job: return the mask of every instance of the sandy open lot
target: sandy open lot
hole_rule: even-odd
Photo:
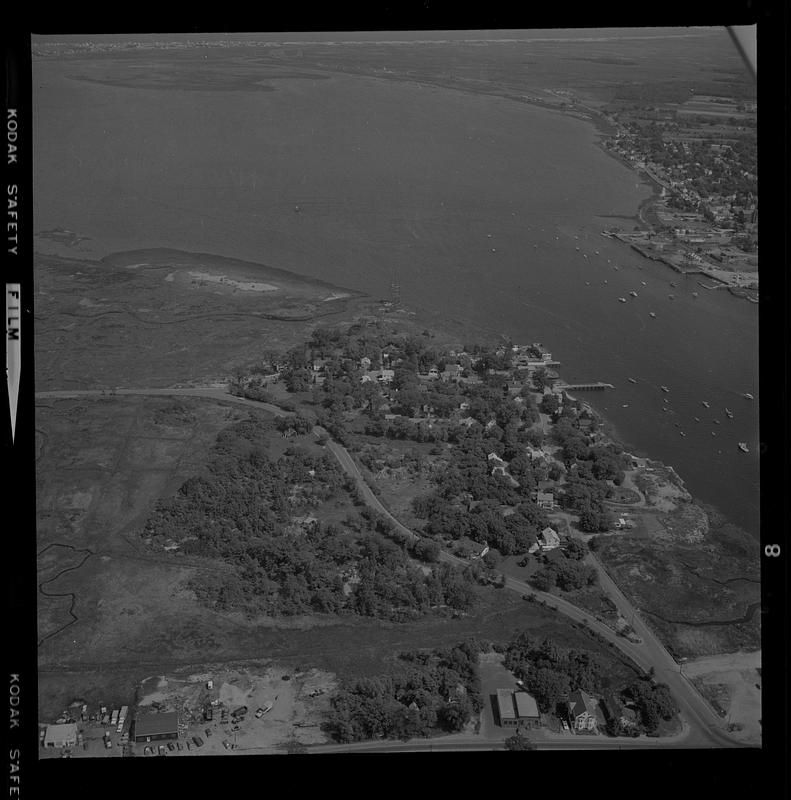
[[[696,683],[705,693],[710,692],[717,696],[717,704],[725,711],[730,724],[736,726],[732,734],[747,743],[760,744],[762,735],[760,721],[762,717],[761,686],[762,682],[758,671],[761,666],[761,651],[756,652],[724,654],[692,660],[684,665],[684,673]]]
[[[193,675],[153,676],[142,683],[139,706],[145,712],[147,708],[178,711],[181,730],[178,741],[181,749],[166,753],[172,756],[232,754],[279,752],[290,742],[306,744],[328,741],[318,725],[328,702],[327,694],[336,684],[333,674],[314,669],[298,673],[272,664],[265,667],[209,670]],[[245,705],[248,711],[235,727],[231,712]],[[204,719],[204,709],[211,705],[213,720]],[[135,744],[135,755],[144,755],[144,744]],[[271,709],[257,719],[256,710],[271,705]],[[204,741],[202,747],[196,747],[192,739],[195,735]]]

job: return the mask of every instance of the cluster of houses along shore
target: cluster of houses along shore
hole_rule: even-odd
[[[437,380],[451,382],[479,383],[480,379],[473,370],[482,357],[462,351],[449,350],[441,369],[439,364],[432,365],[424,372],[417,372],[417,379],[425,381]],[[396,368],[403,362],[402,358],[392,356],[386,349],[382,349],[375,360],[366,355],[356,360],[354,365],[362,372],[359,379],[362,383],[371,381],[389,385],[393,381]],[[559,365],[539,342],[528,345],[512,345],[510,349],[512,354],[511,369],[525,370],[529,377],[537,368],[548,369]],[[312,383],[321,384],[326,379],[328,367],[335,359],[327,357],[315,357],[304,363],[312,374]],[[287,369],[291,366],[285,362],[273,362],[274,373],[270,377]],[[504,346],[495,351],[497,355],[502,355],[507,351]],[[509,370],[491,370],[508,374]],[[553,372],[549,377],[556,377]]]

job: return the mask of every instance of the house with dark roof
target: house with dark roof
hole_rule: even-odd
[[[535,491],[535,503],[541,508],[548,510],[553,510],[555,505],[554,498],[554,494],[540,491]]]
[[[446,364],[445,368],[441,374],[442,381],[457,380],[461,375],[462,368],[457,364]]]
[[[636,726],[637,722],[637,715],[634,709],[624,705],[614,694],[609,694],[601,699],[600,706],[608,722],[612,720],[616,722],[625,728],[631,728]]]
[[[578,731],[596,731],[598,722],[596,715],[596,706],[595,702],[591,696],[581,690],[577,690],[569,695],[568,703],[569,721],[573,730]]]

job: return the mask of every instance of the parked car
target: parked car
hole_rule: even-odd
[[[568,723],[564,720],[561,721],[561,722],[563,730],[566,732],[570,731],[569,730],[569,726]]]
[[[172,742],[168,742],[167,745],[168,750],[173,751],[176,749],[174,743]]]
[[[153,754],[153,750],[150,746],[146,745],[144,748],[144,755],[149,755]]]
[[[177,741],[176,746],[177,750],[180,751],[183,749],[181,743]]]
[[[212,733],[211,729],[207,727],[205,730],[205,733],[207,737],[211,737]]]
[[[227,749],[231,749],[231,743],[226,739],[222,741],[223,746]]]
[[[165,756],[167,751],[164,745],[159,745],[158,748],[158,752],[160,756]]]
[[[198,747],[202,747],[204,743],[204,741],[198,736],[193,736],[192,739],[193,743]]]

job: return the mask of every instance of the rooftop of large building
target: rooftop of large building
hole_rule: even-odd
[[[148,713],[139,715],[135,721],[135,737],[146,736],[152,736],[178,732],[178,716],[177,712],[159,712],[155,713]]]

